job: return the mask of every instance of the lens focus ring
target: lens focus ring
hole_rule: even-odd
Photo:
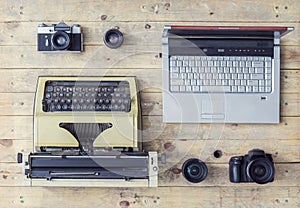
[[[247,175],[255,182],[260,184],[264,184],[273,181],[274,177],[275,169],[273,163],[265,158],[257,158],[249,163],[247,167]]]
[[[56,31],[58,32],[54,33],[51,39],[52,46],[57,50],[64,50],[70,47],[70,38],[68,34],[62,31]]]

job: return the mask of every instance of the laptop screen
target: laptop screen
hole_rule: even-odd
[[[170,30],[167,32],[171,35],[186,36],[209,36],[232,37],[230,36],[237,37],[255,37],[268,38],[272,38],[274,37],[274,33],[275,31],[279,31],[281,36],[293,30],[293,28],[291,27],[251,27],[239,26],[235,27],[219,26],[170,26]]]

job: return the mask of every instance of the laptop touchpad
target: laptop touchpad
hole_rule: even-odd
[[[204,119],[224,119],[225,117],[225,108],[224,103],[223,101],[215,100],[204,100],[202,101],[201,114],[201,118]]]

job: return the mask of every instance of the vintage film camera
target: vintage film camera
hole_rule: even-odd
[[[81,52],[83,49],[83,38],[80,25],[74,24],[76,25],[70,26],[69,26],[63,22],[60,22],[60,23],[49,26],[43,23],[38,26],[38,46],[37,50],[43,52]]]
[[[235,156],[230,159],[229,164],[229,173],[230,181],[234,183],[245,182],[255,182],[259,184],[264,184],[269,182],[273,182],[275,170],[273,160],[271,154],[266,153],[262,150],[254,149],[250,151],[244,156]]]

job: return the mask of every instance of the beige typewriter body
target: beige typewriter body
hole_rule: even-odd
[[[130,86],[131,104],[131,108],[130,112],[75,112],[77,111],[69,112],[44,112],[42,108],[42,102],[44,95],[44,88],[46,81],[51,80],[89,81],[90,80],[97,81],[97,77],[39,77],[35,99],[34,116],[34,144],[37,151],[42,147],[77,147],[78,143],[72,134],[58,125],[63,122],[70,123],[112,123],[113,127],[102,132],[95,140],[93,146],[96,147],[127,147],[138,148],[139,144],[138,140],[139,136],[139,103],[135,81],[135,77],[103,77],[99,78],[99,81],[124,81],[125,79],[129,82]]]
[[[137,89],[135,77],[73,77],[47,76],[38,78],[35,98],[34,115],[34,151],[28,155],[28,160],[23,162],[25,167],[24,171],[25,179],[25,184],[35,186],[60,186],[83,187],[156,187],[158,184],[158,160],[157,152],[149,152],[147,153],[143,151],[140,130],[141,122],[139,94]],[[130,89],[126,88],[126,99],[130,104],[130,109],[119,111],[98,111],[94,110],[86,111],[54,111],[45,110],[45,103],[44,96],[46,96],[46,84],[48,81],[53,82],[66,81],[93,82],[97,83],[110,82],[125,83]],[[89,135],[92,130],[81,131],[81,140],[74,136],[78,136],[78,131],[74,134],[72,130],[64,128],[65,124],[88,126],[94,126],[100,124],[110,124],[109,128],[101,129],[93,138],[85,140],[83,132]],[[81,149],[83,153],[77,150],[85,141],[92,143],[85,146],[87,149]]]

